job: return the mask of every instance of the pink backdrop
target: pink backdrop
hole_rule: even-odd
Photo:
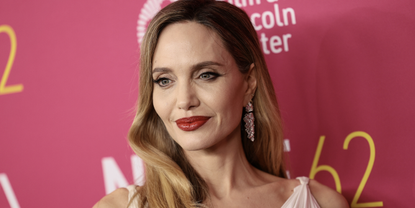
[[[168,4],[169,0],[149,0],[53,1],[47,0],[23,1],[1,0],[0,8],[0,207],[90,207],[109,191],[131,183],[142,183],[142,161],[134,156],[127,143],[126,136],[134,115],[133,110],[137,94],[138,43],[148,21],[160,8]],[[412,0],[350,1],[330,0],[231,0],[232,3],[246,10],[257,29],[279,100],[285,125],[286,144],[290,165],[290,177],[308,176],[342,192],[353,207],[412,207],[415,202],[415,156],[414,151],[415,117],[415,4]]]

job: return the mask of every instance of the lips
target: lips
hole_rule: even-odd
[[[194,117],[183,118],[176,120],[176,123],[179,128],[184,131],[191,131],[195,130],[199,128],[207,122],[210,118],[211,117],[199,116],[192,116]]]

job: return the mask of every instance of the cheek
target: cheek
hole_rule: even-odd
[[[169,117],[169,113],[170,111],[168,102],[169,98],[156,90],[154,90],[152,98],[153,98],[153,106],[156,112],[163,121],[163,122],[167,122]]]
[[[242,110],[244,98],[244,93],[242,89],[242,83],[237,82],[235,83],[230,83],[225,87],[221,88],[221,90],[217,92],[216,97],[212,99],[212,105],[219,111],[223,118],[227,122],[238,124],[242,115]]]

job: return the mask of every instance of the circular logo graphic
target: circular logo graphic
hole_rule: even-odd
[[[164,2],[167,4],[165,5],[178,0],[147,0],[144,4],[143,8],[142,8],[138,17],[137,26],[137,40],[140,47],[141,45],[142,40],[147,28],[148,24],[153,17],[160,11]]]

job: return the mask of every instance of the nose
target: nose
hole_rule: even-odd
[[[187,110],[185,111],[190,110],[200,105],[200,101],[199,101],[195,87],[191,84],[193,83],[184,82],[184,83],[179,84],[176,92],[176,96],[177,100],[176,103],[178,109]]]

